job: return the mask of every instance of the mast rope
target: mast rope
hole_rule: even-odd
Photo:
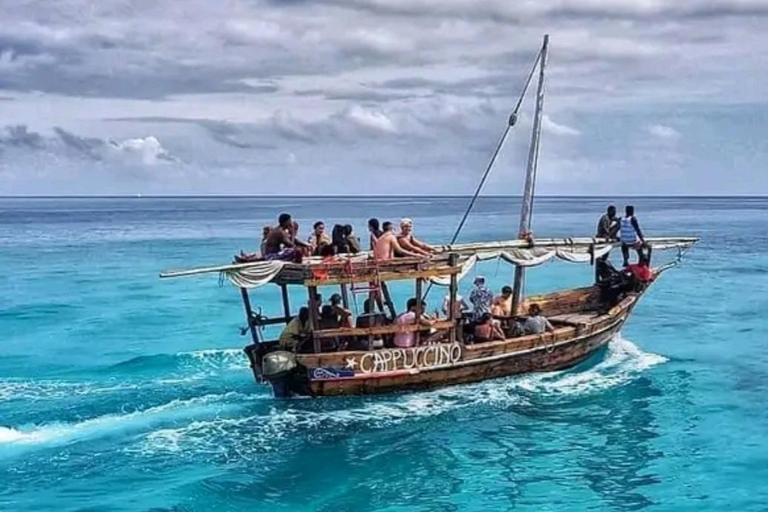
[[[508,122],[477,187],[464,213],[460,222],[451,239],[450,245],[454,244],[462,230],[466,221],[474,206],[476,201],[480,194],[506,139],[510,130],[517,123],[517,116],[542,54],[543,50],[542,48],[538,54],[532,67],[528,75],[523,88],[516,104],[509,118]]]
[[[537,67],[542,56],[543,47],[538,53],[524,84],[523,88],[515,106],[509,117],[508,121],[489,162],[461,219],[450,241],[450,245],[454,244],[458,238],[488,178],[497,158],[512,127],[516,125],[518,114]],[[426,299],[432,287],[432,282],[427,287],[422,299]]]

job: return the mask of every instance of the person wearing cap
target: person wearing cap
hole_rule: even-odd
[[[474,320],[479,320],[484,313],[491,313],[492,304],[494,299],[493,294],[490,289],[486,285],[484,276],[477,276],[474,280],[474,287],[470,294],[469,298],[470,302],[473,306],[473,316]]]
[[[400,232],[397,237],[399,245],[406,250],[421,255],[428,256],[435,252],[435,249],[425,243],[420,241],[413,236],[413,221],[407,217],[400,220]]]

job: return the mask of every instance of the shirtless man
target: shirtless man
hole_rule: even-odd
[[[271,230],[264,243],[265,252],[263,256],[269,260],[293,260],[296,256],[296,247],[307,247],[309,245],[293,237],[294,227],[294,223],[289,213],[282,213],[278,219],[278,226]]]
[[[381,261],[392,259],[396,256],[422,257],[422,255],[405,249],[400,245],[397,237],[392,230],[392,222],[385,222],[382,226],[384,231],[377,240],[373,249],[374,259]]]
[[[508,317],[512,316],[512,296],[513,292],[512,288],[508,286],[504,286],[501,291],[501,295],[493,299],[491,314],[495,317]]]
[[[370,241],[370,250],[374,250],[375,245],[378,239],[383,233],[383,232],[380,228],[379,220],[376,218],[372,218],[368,220],[368,229],[370,236],[369,243]]]
[[[400,233],[397,237],[399,243],[402,248],[411,252],[425,256],[430,256],[436,250],[427,244],[420,241],[413,236],[413,221],[408,218],[403,218],[400,223]]]

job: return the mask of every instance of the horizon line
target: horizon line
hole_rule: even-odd
[[[472,194],[361,194],[351,196],[347,194],[296,194],[288,195],[266,194],[128,194],[48,195],[0,195],[1,199],[190,199],[213,198],[257,198],[261,199],[278,198],[307,198],[312,199],[331,198],[335,199],[376,198],[471,198]],[[768,194],[599,194],[595,195],[541,194],[535,197],[542,198],[686,198],[768,198]],[[501,194],[481,194],[479,198],[521,198],[523,195]]]

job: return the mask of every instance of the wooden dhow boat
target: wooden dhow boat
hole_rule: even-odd
[[[530,236],[532,203],[538,155],[548,40],[546,36],[533,68],[539,71],[538,94],[517,240],[439,246],[431,259],[401,258],[379,261],[368,253],[330,258],[308,258],[300,263],[281,261],[260,261],[161,273],[162,278],[218,273],[240,290],[252,343],[245,348],[256,381],[270,383],[277,397],[372,394],[424,389],[479,381],[523,373],[560,370],[576,365],[604,346],[620,330],[643,294],[699,240],[695,237],[661,237],[645,239],[649,263],[651,254],[663,250],[677,250],[676,260],[653,269],[651,282],[620,287],[603,281],[590,286],[534,296],[523,297],[524,270],[556,258],[570,262],[592,264],[603,260],[619,242],[600,238],[537,239]],[[499,259],[515,266],[512,317],[523,317],[531,304],[538,304],[555,331],[474,343],[464,332],[466,319],[455,316],[459,280],[481,260]],[[365,293],[378,305],[380,313],[390,321],[371,327],[320,328],[318,290],[336,286],[347,309],[350,294]],[[397,311],[387,284],[396,281],[412,281],[415,297],[425,297],[425,286],[447,286],[449,304],[447,317],[422,320],[422,301],[417,301],[414,324],[394,324]],[[306,290],[311,336],[293,352],[282,348],[277,340],[262,339],[261,327],[289,323],[296,314],[291,309],[289,287],[301,287]],[[270,284],[277,285],[282,291],[283,316],[268,319],[254,312],[249,291]],[[519,102],[454,238],[454,242],[476,199],[510,128],[515,124]],[[376,344],[374,340],[388,341],[397,333],[413,333],[415,346],[404,348]],[[366,347],[351,351],[348,346]]]

